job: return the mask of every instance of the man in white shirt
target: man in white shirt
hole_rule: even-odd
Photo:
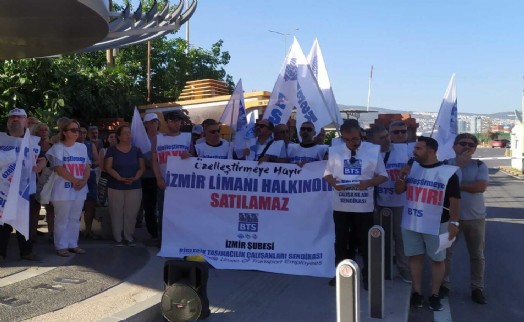
[[[286,153],[284,143],[283,141],[274,141],[273,134],[274,125],[267,119],[263,119],[258,121],[255,127],[256,137],[247,141],[247,146],[249,147],[244,149],[244,155],[246,160],[262,162],[286,162]]]
[[[333,217],[335,225],[335,258],[336,264],[347,258],[354,259],[354,255],[352,251],[356,246],[362,255],[364,263],[362,270],[363,286],[367,291],[368,281],[367,269],[368,265],[368,231],[373,225],[374,198],[373,193],[375,186],[387,181],[387,175],[378,145],[369,144],[361,147],[361,132],[357,122],[345,122],[341,127],[341,134],[345,144],[329,148],[329,157],[323,178],[334,188],[333,195]],[[329,285],[335,286],[336,278],[330,280]],[[350,230],[354,236],[354,240],[350,234]]]
[[[288,158],[290,163],[295,163],[302,167],[306,163],[310,162],[323,160],[327,160],[328,152],[328,145],[318,144],[314,141],[314,139],[316,132],[314,124],[311,122],[307,121],[302,123],[299,130],[299,134],[301,138],[301,143],[297,144],[291,143],[288,147]]]
[[[158,134],[157,137],[156,147],[152,147],[152,167],[157,183],[159,189],[158,194],[158,202],[157,202],[159,218],[159,236],[161,240],[163,214],[164,194],[166,186],[165,177],[166,174],[167,160],[169,156],[179,156],[182,158],[186,158],[192,156],[191,153],[193,151],[191,141],[191,134],[180,131],[182,121],[188,118],[181,111],[175,110],[167,113],[164,118],[165,118],[167,125],[167,132],[164,134]]]
[[[7,133],[1,133],[5,137],[6,144],[2,146],[2,153],[6,154],[10,151],[16,151],[16,149],[20,147],[21,139],[14,139],[17,138],[21,138],[24,136],[27,125],[27,115],[24,109],[16,108],[10,111],[8,115],[7,128]],[[21,258],[25,260],[38,260],[32,251],[32,243],[24,237],[18,230],[16,233]],[[0,262],[6,258],[7,254],[7,249],[10,236],[13,230],[12,226],[8,224],[0,224]],[[45,165],[47,159],[43,158],[39,158],[37,166],[33,166],[33,172],[40,172]],[[8,169],[3,175],[5,180],[10,182],[13,172]],[[31,185],[36,189],[36,175],[31,175]],[[20,152],[16,152],[16,157],[13,155],[14,160],[12,160],[11,164],[15,163],[17,157]],[[25,214],[16,214],[19,216],[25,216],[29,217],[29,211]]]
[[[376,189],[377,203],[377,213],[379,217],[383,214],[389,214],[392,216],[393,226],[392,234],[394,245],[395,262],[401,278],[405,283],[411,283],[411,277],[409,271],[408,259],[405,255],[401,230],[401,223],[403,207],[405,203],[405,193],[397,195],[394,191],[395,180],[399,179],[400,170],[405,166],[412,155],[413,144],[407,144],[407,125],[402,121],[395,121],[390,124],[390,129],[389,133],[384,127],[378,126],[371,129],[370,138],[371,142],[381,146],[381,153],[388,175],[388,181],[380,185]]]
[[[220,124],[213,120],[213,122],[207,122],[207,123],[203,130],[205,141],[195,145],[195,156],[203,158],[228,159],[230,153],[229,142],[228,142],[220,137]]]

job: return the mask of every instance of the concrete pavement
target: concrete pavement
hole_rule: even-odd
[[[63,258],[54,254],[53,245],[48,243],[45,236],[40,236],[33,249],[43,261],[31,262],[18,260],[18,249],[15,237],[10,240],[8,259],[0,264],[0,321],[162,321],[159,303],[163,292],[163,273],[164,259],[155,256],[158,249],[144,246],[141,242],[148,239],[145,228],[138,228],[136,234],[138,243],[136,247],[115,247],[110,240],[81,240],[79,245],[87,250],[87,254]],[[279,321],[300,321],[305,322],[336,321],[335,288],[328,286],[328,279],[250,271],[222,270],[210,269],[208,287],[211,314],[207,321],[249,321],[256,322]],[[385,321],[407,321],[410,285],[395,277],[393,281],[385,281]],[[368,293],[361,289],[361,321],[374,321],[368,315]]]

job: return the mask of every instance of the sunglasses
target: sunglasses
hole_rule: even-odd
[[[64,129],[64,132],[69,132],[67,131],[74,133],[78,133],[80,130],[77,128],[70,128],[68,129]]]
[[[264,124],[256,124],[255,127],[258,128],[268,128],[270,127]]]
[[[218,129],[216,130],[209,130],[208,132],[211,134],[215,134],[220,132],[220,130]]]
[[[395,130],[391,132],[394,134],[406,134],[407,132],[407,130]]]
[[[457,144],[463,147],[469,146],[467,147],[473,148],[477,146],[473,143],[467,142],[458,142]]]
[[[309,127],[302,127],[301,126],[300,131],[304,131],[311,132],[313,131],[313,128]]]

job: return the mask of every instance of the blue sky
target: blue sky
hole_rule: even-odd
[[[190,41],[193,46],[207,48],[221,38],[224,42],[223,49],[231,53],[231,62],[226,67],[227,72],[234,77],[235,82],[242,78],[245,91],[272,89],[284,60],[285,50],[285,37],[268,31],[273,30],[296,35],[306,56],[316,36],[322,49],[337,102],[346,105],[366,105],[370,65],[374,65],[371,105],[385,108],[424,111],[437,111],[452,73],[456,73],[458,105],[459,112],[490,113],[520,109],[524,67],[523,33],[524,25],[524,1],[508,0],[487,1],[477,0],[343,0],[339,1],[235,0],[199,0],[198,7],[190,22]],[[186,27],[182,27],[177,36],[184,36]],[[292,36],[287,36],[287,47],[291,46]]]

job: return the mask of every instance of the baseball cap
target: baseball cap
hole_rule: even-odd
[[[158,117],[156,113],[149,113],[145,114],[143,121],[146,122],[156,120],[158,120]]]
[[[15,116],[27,117],[27,114],[24,109],[16,108],[14,108],[9,112],[8,117]]]
[[[197,124],[192,127],[192,134],[196,134],[201,135],[203,133],[203,129],[202,125],[198,124]]]

